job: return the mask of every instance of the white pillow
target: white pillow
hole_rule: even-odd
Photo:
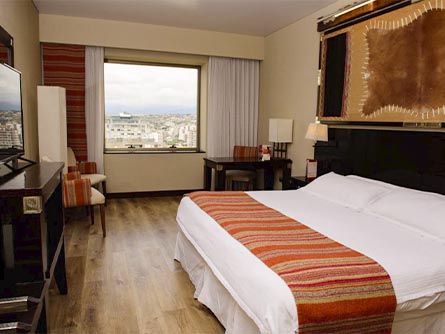
[[[367,178],[358,176],[356,175],[348,175],[345,177],[349,178],[364,182],[371,183],[377,185],[383,186],[383,187],[391,189],[399,188],[401,187],[392,184],[377,180]]]
[[[359,211],[363,210],[369,203],[391,191],[391,189],[374,183],[342,176],[332,172],[319,177],[303,188],[301,189],[314,195],[346,207]]]
[[[445,242],[445,196],[437,194],[408,189],[399,187],[382,197],[373,202],[367,207],[365,211],[372,214],[389,219],[423,234],[439,239]]]

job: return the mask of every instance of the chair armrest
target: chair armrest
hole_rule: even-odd
[[[97,166],[95,162],[82,161],[78,163],[79,170],[81,173],[82,174],[97,174]]]
[[[63,195],[64,207],[66,208],[83,206],[87,206],[91,205],[91,195],[92,197],[91,188],[91,183],[89,179],[76,179],[72,180],[65,180],[63,183]]]

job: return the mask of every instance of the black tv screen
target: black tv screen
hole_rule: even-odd
[[[8,161],[12,157],[18,156],[24,153],[23,140],[23,123],[22,110],[21,87],[21,73],[9,66],[4,64],[0,64],[0,162]]]

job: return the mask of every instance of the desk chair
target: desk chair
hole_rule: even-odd
[[[82,179],[89,179],[92,186],[101,185],[102,194],[106,197],[106,175],[101,174],[97,174],[97,167],[95,162],[77,161],[77,160],[73,151],[70,147],[67,148],[68,162],[68,172],[80,171]]]
[[[94,224],[94,208],[97,204],[100,207],[101,221],[103,237],[106,237],[105,214],[105,197],[96,189],[91,187],[91,181],[87,178],[82,180],[80,172],[72,172],[65,174],[63,184],[63,199],[64,207],[66,208],[83,207],[81,206],[87,207],[90,214],[91,224]]]
[[[226,173],[226,190],[241,190],[245,191],[250,190],[254,190],[256,183],[256,171],[240,170],[227,170]],[[255,146],[234,146],[233,153],[233,158],[251,158],[258,159],[258,148]]]

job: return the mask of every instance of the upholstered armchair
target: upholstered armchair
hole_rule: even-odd
[[[256,182],[256,171],[242,170],[228,170],[226,173],[226,190],[254,190]],[[234,146],[233,153],[233,158],[251,158],[253,159],[258,158],[258,148],[254,146]]]
[[[68,172],[80,171],[82,179],[90,179],[91,185],[95,186],[100,184],[103,195],[106,197],[106,175],[100,174],[97,173],[97,167],[95,162],[76,161],[77,160],[73,151],[69,146],[67,151],[68,159]]]
[[[98,190],[92,187],[90,179],[82,179],[80,172],[76,171],[65,174],[63,185],[63,202],[65,208],[83,207],[87,207],[90,213],[91,224],[94,224],[94,208],[97,204],[100,207],[101,221],[103,236],[104,238],[106,235],[105,208],[104,209],[105,197]]]

